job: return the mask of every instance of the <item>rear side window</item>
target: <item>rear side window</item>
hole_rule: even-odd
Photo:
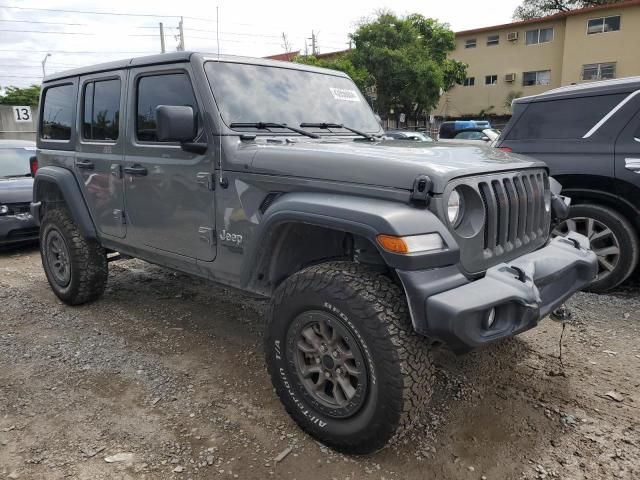
[[[71,137],[72,124],[75,117],[75,89],[74,85],[69,84],[59,86],[51,87],[45,90],[44,95],[44,100],[41,123],[41,138],[47,140],[69,141]]]
[[[184,73],[144,76],[138,80],[137,92],[136,133],[138,141],[151,142],[158,142],[157,135],[156,109],[157,105],[188,106],[193,108],[194,114],[198,115],[198,107],[189,77]]]
[[[119,134],[120,96],[121,83],[119,79],[112,79],[110,80],[91,82],[86,84],[84,90],[83,119],[83,138],[88,140],[109,141],[116,141]]]
[[[581,138],[619,103],[628,95],[625,94],[599,96],[538,102],[529,104],[520,118],[509,133],[509,140],[560,139],[576,139]]]

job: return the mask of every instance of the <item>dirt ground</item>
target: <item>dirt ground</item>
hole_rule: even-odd
[[[640,283],[636,280],[611,295],[578,294],[570,303],[574,318],[564,331],[561,365],[559,357],[562,326],[546,319],[538,328],[514,340],[458,358],[443,350],[436,353],[439,372],[435,395],[422,426],[401,444],[369,457],[348,457],[337,454],[304,435],[288,418],[272,390],[263,363],[261,341],[264,302],[138,261],[111,263],[108,290],[101,301],[74,309],[61,304],[48,287],[36,247],[0,251],[0,479],[120,478],[125,479],[268,478],[309,480],[318,479],[585,479],[640,479]]]

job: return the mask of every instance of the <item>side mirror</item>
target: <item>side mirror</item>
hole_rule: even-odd
[[[490,141],[490,138],[487,136],[482,136],[481,139],[482,140],[486,142]]]
[[[160,142],[192,142],[197,134],[197,124],[193,109],[189,106],[178,106],[160,105],[156,107],[157,131],[157,137]]]

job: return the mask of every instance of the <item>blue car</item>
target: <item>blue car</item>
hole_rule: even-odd
[[[38,239],[39,229],[34,221],[30,212],[30,203],[32,199],[33,175],[32,177],[30,157],[35,156],[36,142],[12,140],[0,140],[0,246],[31,242]]]

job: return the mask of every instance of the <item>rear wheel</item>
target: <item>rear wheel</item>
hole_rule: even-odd
[[[638,264],[639,244],[637,235],[633,227],[626,218],[610,208],[592,204],[578,204],[570,208],[569,218],[558,225],[552,232],[552,236],[565,236],[570,230],[589,237],[592,249],[598,258],[599,269],[597,277],[586,290],[598,293],[604,292],[615,287],[628,278]]]
[[[94,240],[84,238],[66,210],[60,209],[52,209],[46,213],[41,223],[40,234],[40,248],[43,266],[46,276],[53,291],[64,302],[71,305],[83,304],[94,300],[101,296],[106,286],[108,273],[107,259],[105,250]]]
[[[388,278],[363,266],[348,262],[332,262],[311,267],[293,275],[278,288],[273,298],[265,338],[266,360],[274,387],[289,414],[307,432],[322,442],[345,453],[364,454],[373,452],[399,438],[416,424],[430,398],[433,379],[433,368],[427,342],[413,332],[407,313],[407,307],[403,292]]]

